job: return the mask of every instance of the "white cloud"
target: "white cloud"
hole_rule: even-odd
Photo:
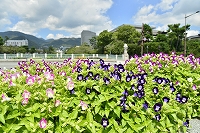
[[[35,32],[37,29],[37,25],[36,25],[33,23],[27,23],[23,21],[20,21],[13,26],[14,27],[9,28],[9,30],[14,31],[20,31],[24,33],[29,34],[35,35],[36,33]]]
[[[163,11],[165,11],[169,10],[173,8],[173,4],[177,2],[179,0],[162,0],[158,5],[157,3],[156,7]]]
[[[187,31],[187,36],[192,36],[200,34],[199,33],[199,31],[193,30],[189,30],[191,31]]]
[[[112,23],[110,19],[105,15],[106,11],[111,7],[113,3],[112,0],[90,0],[92,1],[84,0],[13,0],[1,1],[0,9],[0,13],[4,11],[10,15],[4,16],[8,21],[10,16],[18,16],[19,20],[14,26],[13,25],[8,29],[21,31],[27,33],[38,33],[36,32],[43,28],[48,28],[52,30],[64,30],[67,32],[71,32],[72,35],[80,34],[82,30],[92,30],[98,33],[106,28],[107,29],[112,29]],[[2,21],[0,17],[0,22]]]
[[[200,4],[199,0],[193,0],[192,2],[187,0],[162,0],[161,2],[154,5],[146,5],[139,10],[133,17],[133,20],[135,24],[137,24],[146,23],[157,27],[157,29],[165,31],[167,27],[168,24],[173,24],[180,23],[182,27],[183,26],[185,25],[185,14],[188,15],[194,13],[199,10],[200,10]],[[192,28],[192,26],[200,27],[200,13],[199,13],[189,17],[186,20],[187,24],[190,24]],[[189,31],[191,34],[195,34],[197,32]]]

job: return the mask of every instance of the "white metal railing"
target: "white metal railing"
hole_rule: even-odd
[[[39,53],[27,54],[20,53],[14,54],[9,54],[3,53],[5,54],[0,54],[0,59],[26,59],[30,58],[37,59],[69,59],[67,58],[76,59],[88,59],[86,58],[93,59],[103,59],[120,60],[124,60],[124,56],[122,55],[118,55],[102,54],[65,54],[61,53],[51,54],[44,53],[46,54],[37,54]]]

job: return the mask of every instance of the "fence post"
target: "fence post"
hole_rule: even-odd
[[[58,59],[59,54],[57,52],[56,56]]]
[[[108,59],[108,54],[106,54],[106,59]]]
[[[118,57],[118,56],[116,53],[116,61]]]
[[[23,53],[21,53],[21,59],[23,57]]]
[[[74,58],[74,54],[72,54],[71,57],[72,61]]]
[[[84,58],[84,54],[82,54],[83,59]]]
[[[35,53],[33,53],[33,58],[35,58]]]
[[[62,52],[60,52],[60,58],[62,58]]]
[[[45,53],[45,60],[47,57],[47,53]]]
[[[95,54],[93,54],[93,59],[95,56]]]
[[[4,59],[6,59],[6,53],[4,53]]]
[[[17,58],[19,57],[19,53],[16,54]]]
[[[96,57],[98,57],[98,54],[96,54]]]

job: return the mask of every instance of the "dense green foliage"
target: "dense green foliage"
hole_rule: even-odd
[[[73,47],[69,49],[64,53],[68,54],[91,54],[96,53],[94,49],[90,46],[86,44],[83,44],[83,45],[75,47]]]
[[[36,61],[32,60],[19,62],[15,69],[4,70],[0,70],[0,89],[1,101],[0,108],[0,132],[6,132],[17,133],[27,132],[70,133],[162,133],[175,133],[182,132],[186,133],[187,129],[190,125],[191,119],[200,117],[200,58],[196,58],[191,55],[187,57],[177,55],[173,53],[169,55],[161,53],[159,54],[147,54],[141,57],[136,57],[127,60],[125,64],[116,64],[114,65],[106,64],[101,58],[98,63],[91,60],[84,60],[80,59],[76,61],[69,59],[64,60],[61,64],[43,61]]]

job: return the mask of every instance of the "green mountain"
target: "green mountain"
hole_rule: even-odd
[[[38,38],[32,35],[26,34],[21,32],[15,31],[7,31],[5,32],[0,32],[0,36],[4,39],[7,37],[11,40],[20,40],[27,39],[29,43],[28,47],[30,48],[34,47],[35,48],[40,48],[44,47],[53,46],[55,48],[60,48],[61,46],[70,48],[68,47],[80,46],[81,44],[81,38],[63,38],[55,40],[54,39],[50,39],[46,40],[42,38]]]

